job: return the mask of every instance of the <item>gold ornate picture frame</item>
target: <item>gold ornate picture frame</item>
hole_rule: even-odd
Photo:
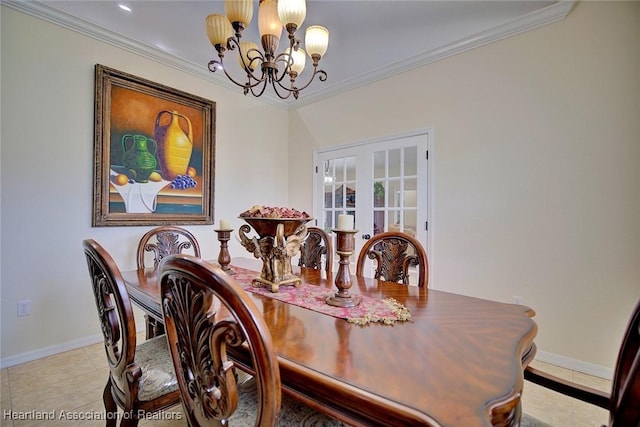
[[[184,224],[213,224],[214,213],[215,141],[215,102],[97,64],[95,68],[95,101],[93,226],[115,226]]]

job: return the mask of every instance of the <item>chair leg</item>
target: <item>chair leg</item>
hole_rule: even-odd
[[[153,338],[157,336],[165,334],[164,324],[158,321],[154,318],[148,315],[145,315],[146,331],[146,339]]]
[[[163,335],[166,333],[164,324],[160,322],[156,321],[155,328],[155,336],[158,336]]]
[[[116,427],[116,423],[118,416],[117,406],[112,396],[110,378],[105,387],[103,394],[103,400],[106,412],[105,414],[106,418],[106,427]]]
[[[139,422],[139,418],[133,416],[129,416],[127,417],[123,417],[123,418],[120,424],[120,427],[137,427]]]

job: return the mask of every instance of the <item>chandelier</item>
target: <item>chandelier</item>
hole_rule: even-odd
[[[243,30],[249,26],[253,13],[253,0],[225,0],[224,6],[226,15],[216,14],[207,15],[206,28],[209,40],[217,51],[219,59],[210,61],[208,67],[211,73],[221,69],[234,84],[244,88],[244,95],[250,92],[256,97],[262,96],[268,84],[272,86],[279,98],[286,99],[292,94],[297,100],[300,91],[308,87],[317,75],[320,81],[325,81],[327,77],[326,72],[317,68],[320,60],[327,50],[329,31],[324,27],[316,25],[307,27],[305,34],[305,43],[306,53],[300,46],[301,41],[294,36],[306,17],[306,0],[260,0],[258,14],[258,26],[261,39],[262,50],[253,42],[241,40]],[[241,83],[231,75],[224,63],[225,52],[238,49],[238,62],[241,68],[246,74],[246,83]],[[296,78],[301,74],[305,66],[307,53],[313,62],[313,73],[306,84],[297,87]],[[287,49],[276,55],[283,28],[287,30],[289,42]]]

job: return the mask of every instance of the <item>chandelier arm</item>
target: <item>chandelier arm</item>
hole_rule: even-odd
[[[245,90],[245,94],[247,93],[247,89],[251,90],[252,95],[256,97],[260,97],[264,92],[267,86],[267,80],[268,79],[264,78],[259,82],[263,84],[259,92],[255,92],[254,89],[257,85],[258,83],[255,84],[246,88]]]
[[[297,87],[293,86],[295,79],[291,84],[291,88],[286,87],[279,81],[277,82],[279,86],[283,89],[289,91],[287,92],[293,93],[296,100],[299,92],[307,88],[313,81],[317,75],[320,81],[326,81],[327,75],[325,71],[321,70],[317,70],[317,66],[314,66],[314,70],[313,74],[305,85],[301,87]],[[277,89],[274,82],[274,88],[277,92]]]
[[[244,92],[245,96],[250,90],[254,96],[259,97],[265,91],[267,76],[263,70],[262,76],[258,79],[247,67],[245,70],[248,79],[246,83],[241,83],[234,78],[227,70],[223,61],[224,55],[219,54],[220,60],[211,60],[208,65],[208,67],[211,72],[215,72],[221,68],[226,76],[236,85],[244,88]],[[261,83],[265,83],[258,96],[254,94],[253,88],[261,84]],[[229,42],[233,39],[231,37],[228,42],[229,51],[235,48]],[[251,83],[253,79],[256,83]],[[254,59],[260,59],[259,57]]]
[[[292,92],[296,92],[300,90],[294,86],[295,80],[294,81],[290,81],[290,86],[288,87],[281,83],[281,81],[275,81],[274,79],[273,84],[274,88],[277,92],[278,86],[282,89],[287,91],[291,93]],[[277,86],[276,87],[276,82],[277,84]]]
[[[219,66],[219,68],[222,68],[222,63],[221,65],[220,61],[215,60],[211,60],[208,64],[208,68],[210,72],[214,73],[216,72],[218,68],[217,66]]]
[[[260,65],[263,61],[264,63],[265,59],[262,53],[257,49],[253,48],[247,51],[247,56],[249,56],[249,53],[255,52],[257,54],[256,55],[252,57],[248,64],[245,64],[243,58],[243,65],[247,65],[248,65],[248,69],[255,70],[259,67],[253,65]],[[246,66],[244,67],[247,68]]]
[[[326,81],[327,77],[327,73],[325,71],[321,70],[317,70],[317,67],[314,66],[314,70],[313,74],[305,85],[296,89],[298,92],[303,90],[307,88],[313,81],[316,76],[318,76],[319,81]]]
[[[297,99],[297,90],[293,89],[290,89],[284,86],[280,83],[280,81],[273,80],[272,82],[272,86],[277,96],[282,99],[288,99],[293,92],[295,98]],[[286,91],[286,95],[282,95],[278,90],[278,86],[279,86]]]
[[[235,36],[237,37],[229,37],[227,40],[226,50],[235,50],[237,47],[239,52],[240,50],[239,40],[241,36],[237,35]]]
[[[284,69],[283,69],[281,74],[278,76],[276,73],[276,78],[273,80],[279,83],[284,79],[284,77],[289,75],[288,71],[293,63],[293,61],[290,55],[288,55],[284,52],[282,53],[281,53],[276,57],[274,61],[276,64],[280,62],[284,63],[285,65]],[[284,58],[286,57],[290,58],[287,60]],[[285,87],[281,85],[281,87],[283,87],[284,88]]]
[[[263,70],[260,78],[257,78],[254,74],[247,71],[247,76],[249,80],[247,82],[244,86],[251,89],[258,86],[263,83],[264,83],[268,80],[268,76]],[[255,83],[251,83],[252,80],[255,80]],[[264,92],[263,88],[260,93]],[[252,94],[254,93],[252,89]]]
[[[257,67],[252,67],[253,64],[260,64],[264,62],[265,58],[262,52],[254,48],[250,49],[245,53],[255,53],[256,55],[247,63],[242,53],[239,42],[240,38],[240,34],[236,33],[236,38],[232,37],[227,40],[227,48],[234,51],[236,47],[244,71],[246,72],[248,80],[247,84],[239,85],[246,87],[253,87],[259,85],[265,78],[264,71],[260,78],[256,77],[253,70],[257,70]],[[252,79],[256,81],[256,83],[251,83]],[[229,75],[225,69],[225,74]],[[239,84],[235,80],[234,83]],[[231,77],[229,77],[232,81]]]
[[[250,80],[246,83],[241,83],[237,81],[229,74],[224,66],[224,65],[223,61],[221,56],[220,61],[216,60],[211,60],[208,65],[208,67],[210,71],[215,73],[219,68],[221,68],[226,76],[235,84],[241,87],[245,87],[245,88],[249,85],[251,80]],[[220,66],[221,67],[215,67],[216,64]],[[259,83],[258,81],[254,86]],[[213,64],[213,69],[212,67]]]

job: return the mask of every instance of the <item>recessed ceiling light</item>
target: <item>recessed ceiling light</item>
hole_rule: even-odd
[[[119,4],[118,6],[123,10],[128,11],[126,12],[131,12],[132,10],[131,8],[123,4]]]

